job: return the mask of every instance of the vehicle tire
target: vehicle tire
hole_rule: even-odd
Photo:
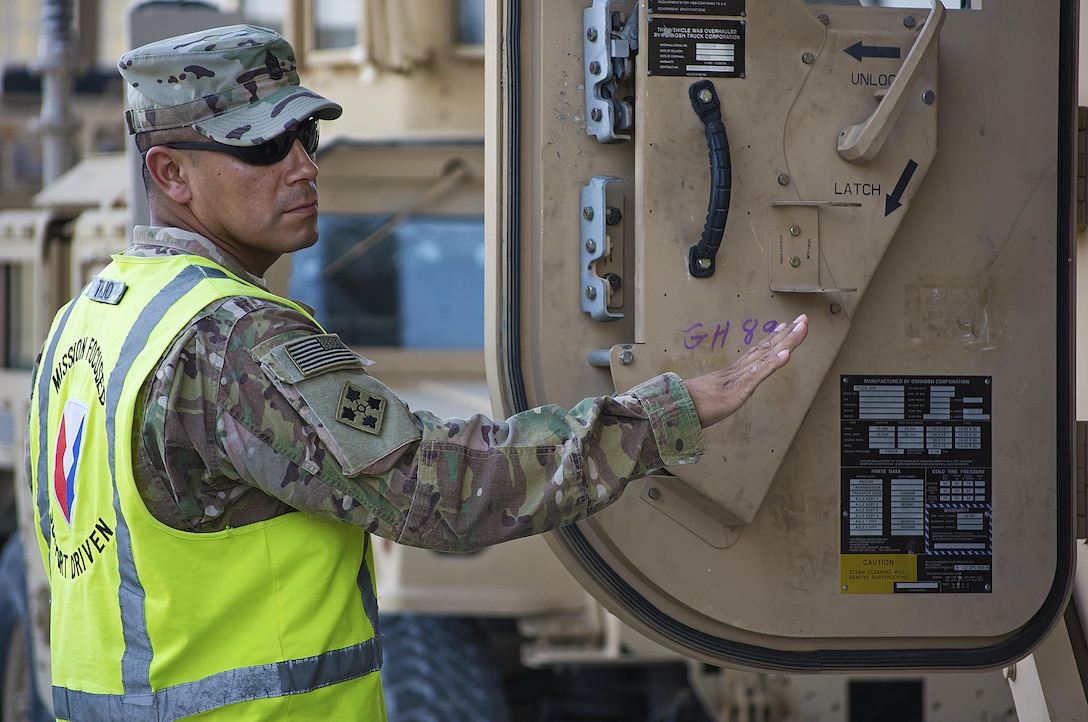
[[[6,543],[0,556],[0,722],[50,722],[54,719],[38,695],[34,680],[34,662],[26,590],[24,548],[19,535],[15,534]]]
[[[380,619],[384,662],[381,672],[389,722],[509,722],[509,711],[502,687],[501,678],[482,628],[471,618],[400,614],[383,614]]]

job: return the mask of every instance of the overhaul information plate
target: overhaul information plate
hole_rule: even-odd
[[[991,376],[921,377],[842,376],[840,400],[841,460],[841,536],[840,576],[842,593],[988,593],[992,591],[992,511]]]
[[[648,0],[648,13],[729,16],[742,16],[745,12],[745,0]]]
[[[648,74],[653,75],[701,77],[744,77],[745,45],[745,23],[741,20],[650,18],[648,22]]]

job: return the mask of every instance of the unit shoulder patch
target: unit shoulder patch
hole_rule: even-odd
[[[380,435],[386,408],[389,404],[384,397],[363,389],[349,381],[345,383],[340,398],[340,406],[336,421],[371,434]]]
[[[262,344],[252,349],[263,371],[282,396],[308,423],[339,465],[342,475],[352,478],[396,450],[421,438],[414,416],[389,388],[364,370],[371,362],[350,352],[351,360],[340,354],[341,343],[338,338],[326,348],[321,343],[299,344],[317,337],[306,338],[276,345]]]

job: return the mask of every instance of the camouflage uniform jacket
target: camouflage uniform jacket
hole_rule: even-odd
[[[310,319],[285,305],[247,297],[233,297],[206,306],[174,342],[142,390],[133,453],[136,483],[152,514],[166,525],[185,531],[210,532],[257,522],[297,510],[358,526],[396,542],[445,551],[465,551],[549,530],[595,513],[617,499],[627,482],[666,465],[696,461],[706,446],[691,400],[676,374],[661,375],[615,397],[589,398],[568,411],[551,405],[527,411],[501,422],[478,415],[468,419],[440,419],[425,411],[411,411],[359,365],[316,376],[311,387],[335,387],[334,396],[349,382],[385,398],[387,418],[401,417],[400,430],[386,439],[338,424],[335,410],[308,403],[322,394],[303,393],[268,372],[268,350],[323,333]],[[179,229],[136,227],[129,255],[187,254],[207,257],[243,278],[263,286],[263,280],[250,275],[208,239]]]

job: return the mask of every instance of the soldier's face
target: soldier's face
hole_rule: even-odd
[[[253,165],[226,153],[202,151],[194,164],[193,196],[189,206],[203,227],[203,233],[237,258],[248,271],[261,276],[280,255],[313,245],[317,239],[318,200],[316,183],[318,170],[315,162],[297,139],[286,157],[272,165]]]

